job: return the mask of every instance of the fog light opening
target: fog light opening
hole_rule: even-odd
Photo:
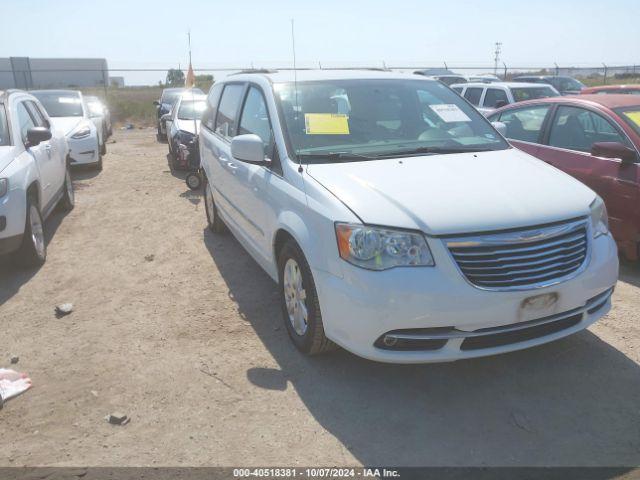
[[[383,338],[383,344],[388,347],[392,347],[396,345],[398,343],[398,339],[397,338],[386,335]]]

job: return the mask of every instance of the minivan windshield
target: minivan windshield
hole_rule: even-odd
[[[481,114],[451,89],[437,81],[412,79],[350,79],[344,80],[308,81],[276,84],[274,88],[283,116],[290,143],[301,161],[310,163],[366,160],[385,157],[495,150],[505,149],[510,147]]]
[[[81,98],[78,94],[71,92],[67,93],[55,92],[31,92],[42,104],[50,117],[82,117],[84,114]]]
[[[617,108],[613,110],[622,117],[625,122],[640,136],[640,104],[636,106]]]

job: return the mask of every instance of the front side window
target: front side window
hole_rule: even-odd
[[[396,79],[353,79],[298,82],[297,87],[292,83],[276,84],[274,90],[284,119],[283,126],[296,153],[300,158],[312,162],[353,161],[404,155],[428,155],[432,153],[448,153],[506,149],[508,145],[478,111],[443,84],[431,81]]]
[[[50,117],[80,117],[84,116],[83,106],[80,96],[74,93],[52,92],[32,92],[35,97],[41,102]]]
[[[551,127],[549,139],[549,146],[584,152],[590,152],[593,144],[597,142],[617,142],[629,145],[628,141],[611,125],[609,121],[597,113],[578,107],[560,106],[557,111]]]
[[[230,138],[235,136],[236,124],[236,117],[245,85],[235,84],[228,84],[224,88],[217,112],[215,128],[215,132],[226,138]]]
[[[248,92],[240,119],[239,130],[239,134],[255,134],[259,136],[265,145],[266,150],[268,153],[273,142],[272,131],[267,108],[263,95],[257,88],[251,87]]]
[[[476,106],[479,106],[482,93],[483,89],[481,88],[477,88],[473,87],[471,88],[467,88],[467,89],[464,94],[464,98],[466,99],[472,104]]]
[[[543,98],[556,97],[560,95],[550,87],[546,86],[541,86],[539,87],[522,87],[512,88],[511,91],[515,101],[516,102]]]
[[[550,106],[535,106],[537,107],[523,108],[500,113],[499,121],[505,124],[507,128],[506,137],[512,139],[532,143],[538,143],[540,134],[546,117],[550,109]]]
[[[10,137],[8,124],[4,105],[0,103],[0,146],[6,146],[10,145]]]
[[[488,88],[486,92],[483,104],[484,107],[493,108],[497,108],[500,101],[504,105],[509,103],[507,95],[505,91],[501,89],[493,88]]]
[[[35,127],[36,125],[33,119],[25,106],[24,102],[20,102],[17,106],[17,118],[19,126],[21,136],[23,143],[27,141],[27,134],[30,129]]]
[[[178,119],[183,120],[200,120],[204,111],[206,107],[206,102],[203,100],[195,100],[195,101],[183,99],[180,103],[179,109],[177,113]]]
[[[36,121],[36,126],[41,127],[49,128],[48,122],[43,114],[38,107],[35,102],[31,101],[24,102],[32,117]]]

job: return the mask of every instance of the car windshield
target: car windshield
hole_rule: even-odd
[[[640,104],[636,106],[619,108],[613,110],[640,136]]]
[[[81,99],[79,95],[74,93],[46,92],[32,92],[35,97],[39,99],[50,117],[82,117],[84,114]]]
[[[539,87],[519,87],[511,89],[514,99],[517,102],[541,98],[556,97],[560,95],[550,87],[541,86]]]
[[[161,103],[171,105],[173,105],[175,102],[180,96],[184,91],[185,90],[179,89],[181,90],[170,91],[166,91],[162,94]]]
[[[104,115],[104,111],[103,106],[100,101],[96,98],[89,98],[85,97],[86,102],[89,112],[91,116],[100,116]]]
[[[178,119],[183,120],[192,120],[196,119],[198,120],[202,117],[202,113],[206,107],[206,102],[203,100],[198,100],[194,101],[188,100],[183,100],[180,104],[178,112]]]
[[[408,79],[374,79],[368,80],[336,80],[297,82],[297,89],[293,83],[276,84],[274,88],[280,105],[289,139],[300,160],[309,162],[352,161],[401,155],[496,150],[509,148],[507,143],[500,137],[483,116],[457,94],[440,82]]]
[[[3,104],[0,104],[0,146],[5,146],[10,145],[9,132],[8,126],[5,109]]]

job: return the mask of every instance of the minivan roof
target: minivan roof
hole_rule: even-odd
[[[466,87],[489,88],[501,87],[512,88],[554,88],[550,85],[546,84],[531,83],[519,82],[495,82],[491,83],[481,82],[468,82],[470,83],[458,84],[454,84],[450,87]]]
[[[300,82],[330,80],[367,79],[401,79],[414,80],[418,79],[435,82],[435,80],[429,79],[421,75],[379,70],[323,70],[317,69],[315,70],[288,70],[265,73],[249,73],[230,76],[229,81],[244,81],[249,80],[258,76],[264,77],[274,83],[284,83],[296,81]]]

